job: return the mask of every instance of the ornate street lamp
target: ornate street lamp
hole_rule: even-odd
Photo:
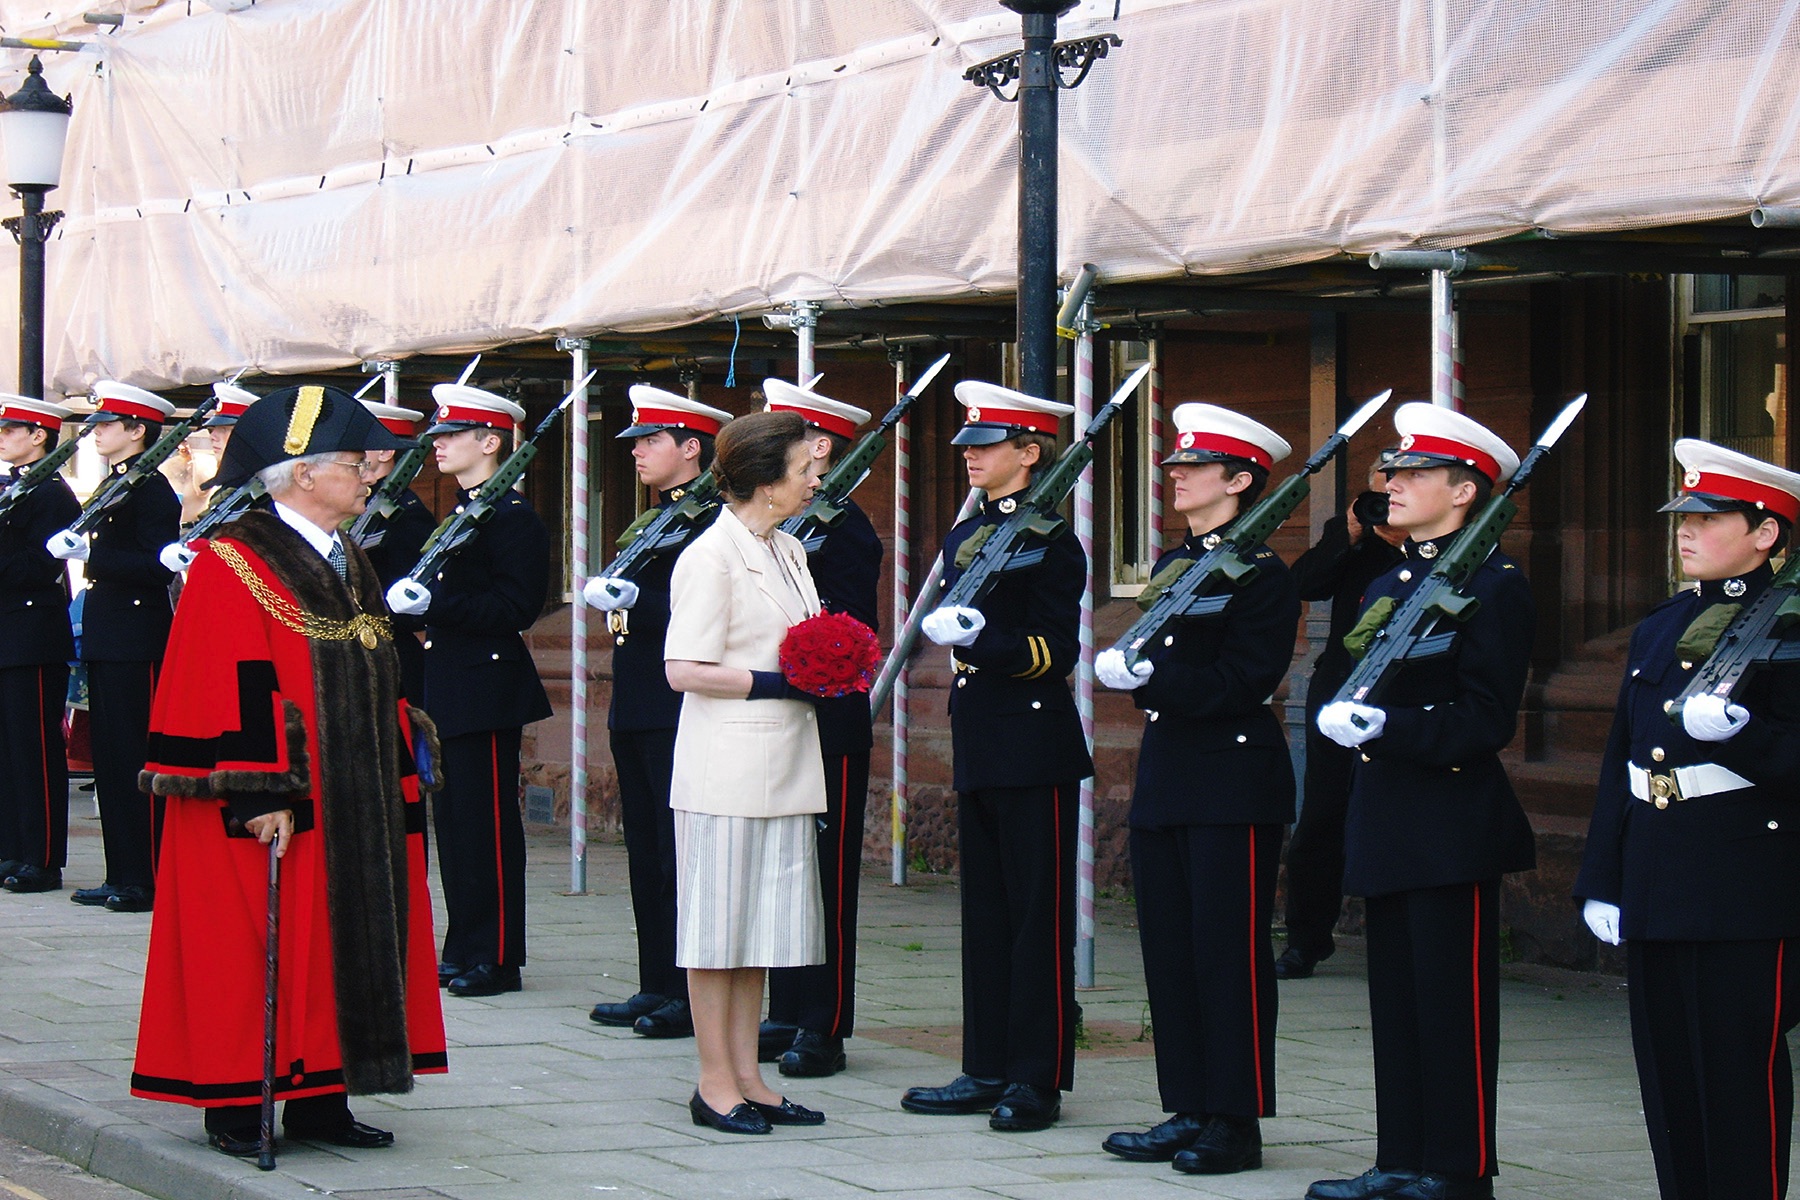
[[[44,211],[44,194],[58,186],[72,103],[52,92],[43,80],[41,61],[34,55],[30,62],[27,79],[19,91],[0,102],[0,144],[4,151],[7,184],[23,203],[23,215],[3,222],[21,246],[19,394],[35,398],[43,397],[44,363],[45,242],[62,213]]]

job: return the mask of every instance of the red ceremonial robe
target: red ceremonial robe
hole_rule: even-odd
[[[132,1088],[136,1096],[202,1106],[256,1103],[261,1093],[269,850],[243,831],[242,821],[291,806],[297,830],[281,863],[276,1096],[283,1100],[329,1093],[406,1092],[414,1074],[447,1070],[424,849],[424,807],[412,748],[414,737],[436,740],[430,723],[398,697],[398,661],[384,625],[359,614],[385,615],[378,578],[361,550],[349,546],[348,587],[301,537],[272,514],[256,512],[231,523],[196,559],[178,607],[153,710],[144,789],[168,798]]]

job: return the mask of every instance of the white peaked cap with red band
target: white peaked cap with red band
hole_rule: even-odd
[[[1395,411],[1394,424],[1400,439],[1396,454],[1379,468],[1385,472],[1413,468],[1445,466],[1457,463],[1471,467],[1498,485],[1509,479],[1519,466],[1519,456],[1501,439],[1481,424],[1453,409],[1425,402],[1411,402],[1402,405]]]
[[[443,383],[432,386],[432,395],[438,406],[434,415],[434,425],[426,432],[435,433],[455,432],[465,428],[484,427],[507,431],[515,430],[525,419],[526,414],[521,406],[497,394],[463,384]]]
[[[134,420],[161,424],[176,413],[174,405],[149,391],[116,381],[102,380],[94,384],[93,395],[97,410],[92,420]]]
[[[808,423],[828,432],[852,439],[858,427],[870,419],[871,413],[867,410],[823,396],[781,379],[764,379],[763,387],[768,411],[790,411],[799,413]]]
[[[681,429],[710,436],[717,435],[724,424],[732,419],[731,413],[695,401],[685,396],[646,384],[634,384],[628,392],[633,408],[632,424],[616,436],[620,438],[633,438],[650,435],[665,429]]]
[[[20,423],[33,425],[54,432],[59,431],[63,422],[76,415],[73,411],[63,406],[38,399],[7,393],[0,393],[0,423]]]
[[[1021,433],[1036,433],[1055,436],[1059,433],[1062,420],[1074,412],[1073,406],[1055,401],[1042,399],[983,381],[965,380],[955,385],[955,398],[965,407],[965,424],[952,440],[957,445],[978,445],[998,443]]]
[[[227,382],[219,381],[212,384],[212,391],[219,401],[205,424],[206,429],[234,425],[243,412],[260,398],[256,393]]]
[[[1675,442],[1674,455],[1684,469],[1680,494],[1663,507],[1664,512],[1764,511],[1777,515],[1792,523],[1800,524],[1800,475],[1736,451],[1697,439],[1685,438]]]
[[[424,414],[409,409],[364,399],[359,401],[385,428],[401,437],[415,437],[417,424],[424,419]]]
[[[1228,458],[1247,460],[1267,470],[1290,454],[1292,449],[1286,440],[1261,423],[1233,411],[1209,403],[1189,402],[1178,405],[1173,411],[1172,419],[1177,431],[1174,450],[1162,460],[1162,465],[1215,462]]]

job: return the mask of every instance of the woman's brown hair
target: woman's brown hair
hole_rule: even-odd
[[[713,469],[720,492],[733,501],[741,503],[750,499],[758,488],[776,483],[787,476],[789,449],[807,439],[807,428],[804,420],[797,412],[754,412],[726,423],[717,437]]]

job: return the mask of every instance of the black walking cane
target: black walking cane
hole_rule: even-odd
[[[257,1167],[265,1172],[275,1169],[274,1095],[278,993],[279,897],[279,859],[280,837],[276,836],[269,845],[264,1024],[263,1068],[260,1121],[260,1142]]]

